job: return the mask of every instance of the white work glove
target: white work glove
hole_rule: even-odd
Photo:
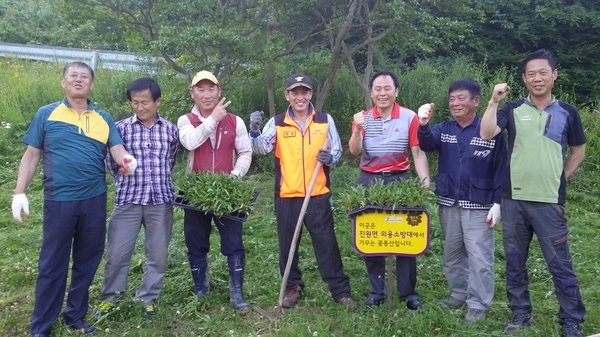
[[[501,208],[500,204],[496,203],[494,203],[494,204],[489,211],[486,220],[490,225],[489,226],[490,229],[494,228],[497,223],[501,220]]]
[[[434,103],[426,103],[421,106],[418,110],[418,116],[420,125],[424,126],[428,123],[431,117],[431,113],[434,107]]]
[[[25,194],[23,193],[19,193],[21,194],[15,194],[13,195],[12,206],[12,210],[14,218],[21,223],[24,223],[24,220],[21,215],[22,211],[27,217],[29,214],[29,205],[28,200]]]
[[[126,154],[123,159],[123,165],[119,170],[120,173],[127,176],[132,175],[137,167],[137,161],[132,155],[128,154]]]

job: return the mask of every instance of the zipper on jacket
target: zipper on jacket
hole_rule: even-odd
[[[301,137],[302,147],[302,169],[303,175],[302,173],[303,181],[304,193],[306,197],[307,191],[306,180],[305,161],[305,155],[304,136],[305,138],[304,132],[303,134],[301,129],[300,132],[301,130],[302,139]]]
[[[212,173],[215,173],[215,151],[213,147],[212,152]]]
[[[216,154],[215,148],[213,144],[211,144],[212,163],[211,168],[212,166],[212,172],[215,173],[215,152]],[[211,140],[209,139],[208,139],[209,141]]]
[[[222,135],[223,130],[221,129],[223,128],[219,127],[219,133],[216,135],[217,141],[216,149],[219,149],[221,141]]]
[[[552,115],[548,113],[546,120],[545,126],[544,128],[543,135],[546,135],[550,127],[552,119]]]
[[[460,140],[460,136],[463,134],[461,133],[465,130],[459,130],[461,134],[457,136],[457,152],[459,160],[457,176],[458,178],[456,182],[455,195],[455,201],[458,205],[459,203],[460,188],[461,174],[462,162],[463,156],[466,152],[468,147],[468,144],[467,147],[463,153],[463,155],[462,154],[461,156]]]

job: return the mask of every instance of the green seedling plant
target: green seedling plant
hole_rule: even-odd
[[[342,208],[346,213],[354,209],[365,207],[367,203],[367,189],[359,184],[358,186],[354,186],[350,188],[347,192],[343,193],[339,196],[340,204]]]
[[[383,180],[377,180],[370,185],[367,190],[368,202],[369,205],[379,205],[384,206],[387,201],[387,191],[388,187],[384,184]]]
[[[422,183],[419,178],[406,179],[398,180],[388,184],[384,184],[382,180],[378,180],[367,188],[360,186],[354,187],[340,194],[340,203],[345,212],[349,212],[364,207],[368,205],[389,207],[393,209],[400,207],[424,207],[432,193],[432,192],[422,186]]]
[[[238,178],[223,173],[203,172],[198,172],[185,175],[178,178],[175,183],[178,189],[184,196],[190,205],[201,210],[209,212],[217,216],[221,216],[237,212],[243,213],[251,210],[253,193],[256,187],[256,183],[252,181]]]

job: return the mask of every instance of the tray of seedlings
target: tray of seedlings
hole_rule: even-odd
[[[434,196],[432,191],[423,187],[421,181],[417,178],[405,179],[395,181],[389,184],[383,184],[383,180],[379,180],[367,187],[359,186],[353,187],[344,192],[340,196],[340,205],[349,217],[353,217],[364,212],[384,212],[388,213],[411,212],[419,212],[426,211],[425,207],[430,197]]]
[[[247,220],[249,214],[252,210],[253,205],[257,199],[260,192],[256,187],[256,182],[235,177],[223,173],[199,172],[185,175],[176,179],[175,183],[177,191],[173,205],[201,212],[213,214],[218,217],[222,217],[243,222]]]

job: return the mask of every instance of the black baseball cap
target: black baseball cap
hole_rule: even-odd
[[[310,79],[305,75],[301,74],[294,74],[289,77],[286,82],[286,91],[289,91],[297,87],[303,86],[310,90],[312,90],[312,83]]]

